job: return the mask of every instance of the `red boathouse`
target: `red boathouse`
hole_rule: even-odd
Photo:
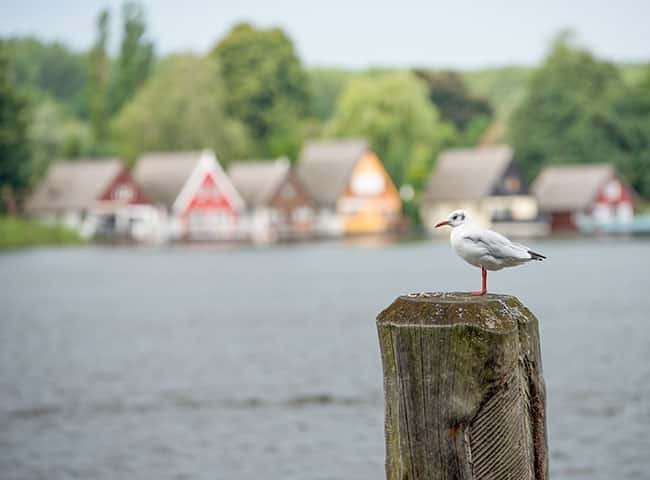
[[[212,151],[205,150],[192,152],[154,153],[146,154],[139,159],[134,170],[134,178],[142,187],[146,195],[165,208],[168,213],[168,228],[170,238],[196,240],[228,240],[241,238],[244,234],[240,218],[244,208],[244,202],[221,167]]]

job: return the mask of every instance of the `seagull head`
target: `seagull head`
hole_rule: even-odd
[[[434,226],[437,228],[443,226],[451,226],[452,228],[457,227],[464,224],[469,220],[469,216],[465,211],[461,209],[462,210],[456,210],[449,214],[447,220],[439,222]]]

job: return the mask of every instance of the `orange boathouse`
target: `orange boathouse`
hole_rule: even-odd
[[[383,233],[394,229],[401,221],[401,201],[398,191],[377,155],[370,149],[368,142],[362,139],[346,139],[308,143],[302,151],[298,169],[299,177],[316,202],[319,208],[319,229],[323,234],[332,235],[342,234],[346,235]]]

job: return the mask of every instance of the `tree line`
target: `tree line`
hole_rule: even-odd
[[[405,203],[406,212],[415,212],[419,195],[442,147],[473,146],[483,142],[508,141],[515,147],[516,158],[530,181],[547,164],[613,162],[641,196],[650,197],[650,69],[646,66],[632,82],[623,80],[619,67],[595,57],[566,34],[556,37],[543,64],[529,75],[523,97],[504,121],[498,113],[501,107],[469,89],[464,73],[451,71],[375,69],[356,71],[304,67],[290,38],[279,28],[262,29],[247,23],[237,24],[204,55],[182,54],[159,56],[147,32],[145,12],[137,2],[125,2],[121,12],[120,50],[113,56],[108,50],[111,13],[106,9],[97,15],[95,39],[88,52],[76,52],[59,43],[46,43],[34,38],[0,39],[0,210],[17,211],[22,199],[54,159],[118,155],[132,163],[142,151],[213,148],[224,164],[234,159],[288,157],[295,160],[305,139],[352,136],[366,136],[399,187],[409,185],[417,195]]]

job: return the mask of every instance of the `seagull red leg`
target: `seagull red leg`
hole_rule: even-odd
[[[486,294],[487,292],[487,271],[484,266],[481,268],[482,274],[482,290],[479,292],[471,292],[470,294],[474,296],[482,296]]]

